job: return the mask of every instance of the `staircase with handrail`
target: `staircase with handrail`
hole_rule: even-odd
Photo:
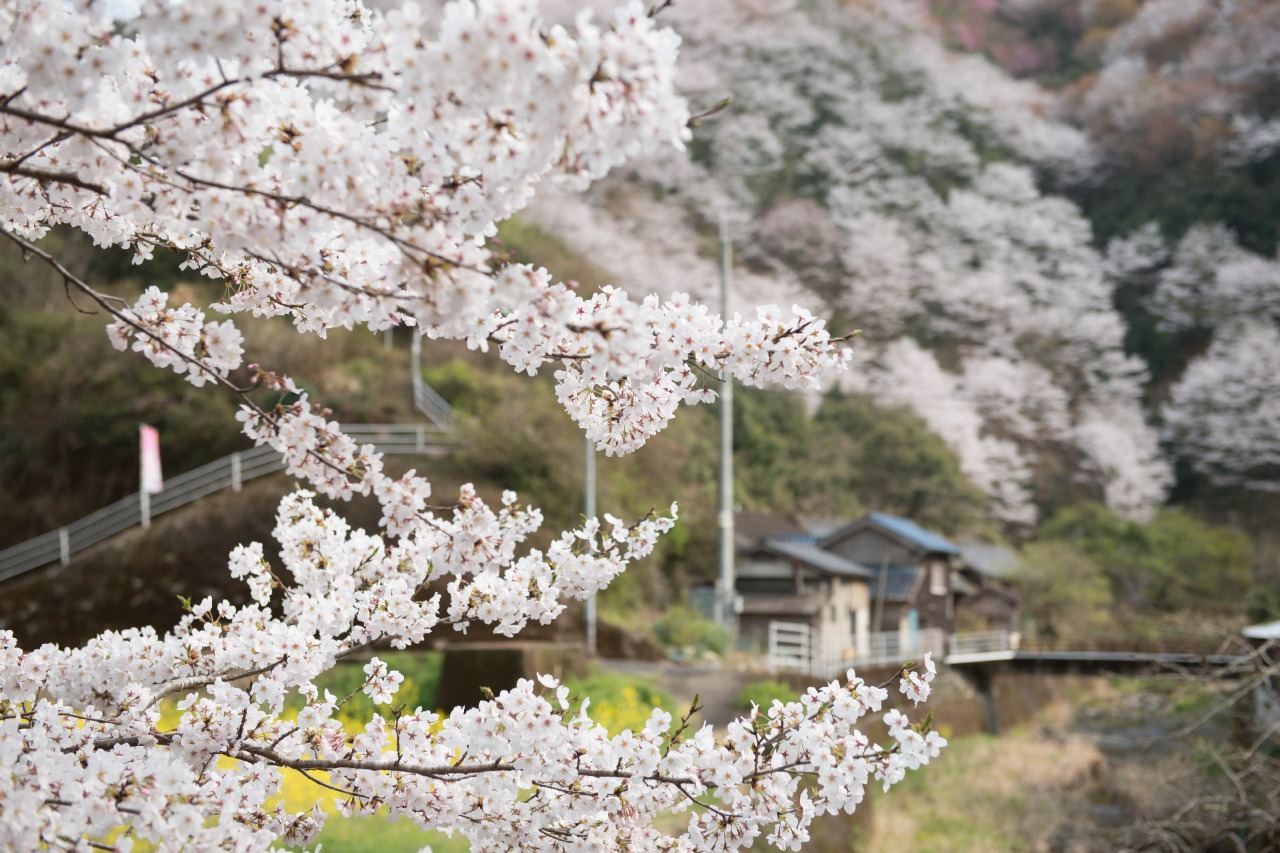
[[[283,470],[284,465],[278,453],[269,447],[262,446],[239,452],[167,479],[163,491],[145,496],[135,492],[72,523],[0,551],[0,583],[57,561],[66,566],[74,554],[134,526],[149,523],[150,518],[227,488],[239,492],[244,482]],[[420,375],[417,340],[415,335],[413,356],[412,387],[414,405],[431,423],[405,424],[343,424],[342,431],[357,442],[373,444],[384,454],[445,455],[456,445],[456,419],[452,408]]]
[[[165,490],[149,496],[149,515],[144,508],[142,494],[134,493],[67,525],[0,551],[0,583],[56,561],[66,565],[74,554],[132,527],[142,524],[145,519],[183,506],[226,488],[239,492],[244,482],[283,470],[284,465],[278,452],[264,446],[232,454],[165,480]],[[456,444],[453,428],[422,424],[349,424],[342,427],[343,432],[358,442],[374,444],[383,454],[444,455]]]

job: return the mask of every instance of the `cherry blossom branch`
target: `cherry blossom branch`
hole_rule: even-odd
[[[890,747],[875,747],[852,726],[881,707],[885,691],[849,677],[735,722],[725,739],[657,710],[641,731],[609,736],[548,677],[443,717],[421,709],[372,715],[361,731],[348,731],[335,713],[347,703],[316,685],[320,674],[357,648],[418,645],[442,625],[462,630],[476,620],[512,636],[531,621],[547,624],[650,552],[676,516],[590,519],[539,549],[527,544],[543,517],[508,493],[493,509],[465,486],[448,516],[435,514],[425,478],[386,476],[378,452],[345,436],[291,379],[252,366],[254,383],[241,388],[229,376],[243,364],[240,331],[150,287],[131,305],[98,292],[35,243],[52,227],[73,227],[144,262],[159,247],[183,254],[182,267],[227,282],[226,312],[291,317],[301,331],[414,324],[424,334],[496,349],[516,371],[556,368],[557,397],[594,442],[612,454],[632,451],[665,426],[679,405],[708,399],[695,371],[720,369],[744,382],[808,386],[849,360],[811,314],[766,307],[749,317],[719,318],[679,294],[635,300],[613,287],[583,298],[534,266],[495,263],[483,242],[548,179],[580,188],[636,154],[688,139],[689,109],[674,87],[678,39],[631,1],[600,26],[582,15],[572,31],[542,25],[534,4],[513,0],[446,6],[434,35],[410,3],[382,13],[344,0],[247,4],[149,4],[122,30],[98,4],[35,3],[13,18],[3,46],[7,94],[0,102],[5,151],[24,152],[0,161],[0,230],[111,316],[108,339],[200,384],[218,384],[237,397],[245,434],[278,450],[288,469],[331,497],[372,492],[382,506],[385,537],[354,529],[303,491],[282,499],[276,519],[279,571],[258,542],[238,546],[227,561],[231,576],[247,583],[251,604],[197,601],[172,631],[107,632],[78,649],[21,650],[10,632],[0,631],[0,753],[16,758],[0,786],[34,805],[0,821],[0,849],[34,837],[80,846],[104,845],[126,826],[130,841],[256,852],[277,841],[308,844],[325,815],[270,806],[288,765],[347,798],[349,811],[389,810],[467,834],[475,850],[534,844],[551,849],[736,849],[764,830],[777,845],[798,846],[817,812],[853,808],[870,779],[890,785],[934,756],[944,741],[889,712]],[[390,706],[404,678],[371,656],[360,689],[379,707]],[[684,836],[668,839],[649,823],[664,810],[694,808]],[[927,695],[933,668],[903,676],[900,688],[915,701]],[[261,386],[299,396],[270,410],[247,397]],[[178,724],[161,730],[160,704],[177,698]],[[447,588],[426,598],[426,585],[439,578]]]
[[[41,182],[50,182],[72,186],[104,196],[110,194],[102,185],[85,180],[71,173],[51,171],[27,167],[20,164],[31,155],[24,155],[21,159],[11,162],[0,162],[0,172],[28,178]]]

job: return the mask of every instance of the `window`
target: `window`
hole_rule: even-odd
[[[930,567],[930,590],[933,595],[946,595],[948,591],[947,564],[942,561],[933,561]]]

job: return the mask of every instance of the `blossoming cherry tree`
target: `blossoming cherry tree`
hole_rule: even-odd
[[[324,825],[324,810],[290,811],[277,796],[285,767],[338,794],[346,813],[389,812],[468,837],[476,850],[733,850],[764,834],[779,848],[798,849],[814,816],[855,809],[872,781],[887,787],[937,754],[944,740],[890,711],[887,744],[874,743],[854,727],[865,714],[880,712],[888,692],[850,675],[732,723],[723,737],[656,709],[642,731],[611,736],[547,676],[449,714],[400,707],[349,733],[335,716],[343,701],[314,684],[337,660],[381,646],[410,647],[441,627],[481,622],[508,636],[603,587],[671,527],[677,510],[632,522],[591,518],[541,551],[526,544],[542,515],[509,493],[493,508],[465,486],[446,509],[433,508],[426,477],[385,475],[379,453],[346,437],[287,375],[245,361],[238,321],[289,316],[300,332],[403,326],[489,350],[520,371],[554,370],[559,401],[601,450],[626,454],[665,426],[680,403],[710,399],[699,371],[801,388],[846,365],[849,354],[804,310],[763,307],[749,317],[720,318],[684,297],[634,299],[614,287],[583,297],[541,269],[491,258],[485,240],[547,180],[580,188],[635,154],[688,139],[689,108],[673,87],[678,37],[634,1],[603,22],[583,13],[569,27],[546,23],[531,0],[459,0],[434,13],[410,4],[379,12],[353,0],[143,0],[136,9],[92,0],[1,0],[0,22],[0,235],[110,314],[109,340],[189,379],[239,397],[244,434],[279,451],[290,472],[330,499],[372,494],[382,507],[380,535],[353,529],[304,490],[281,503],[274,533],[282,553],[273,564],[257,542],[234,549],[228,568],[250,588],[252,604],[196,602],[175,629],[107,632],[78,649],[19,649],[11,632],[0,633],[0,849],[130,850],[137,841],[159,850],[254,849],[308,842]],[[70,229],[143,259],[176,253],[184,268],[222,284],[222,300],[210,306],[176,305],[154,286],[130,304],[103,293],[60,261],[50,230]],[[372,656],[362,690],[377,702],[392,702],[402,678]],[[927,698],[934,668],[928,660],[899,685],[914,702]],[[689,811],[683,833],[653,828],[656,814]],[[277,406],[261,406],[249,392],[262,386],[282,392]],[[176,702],[177,723],[162,723],[164,702]],[[284,698],[295,693],[304,707],[286,716]]]

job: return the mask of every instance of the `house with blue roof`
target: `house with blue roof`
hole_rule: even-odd
[[[947,636],[954,628],[956,590],[952,577],[960,565],[960,547],[908,519],[879,512],[873,512],[827,535],[819,544],[825,550],[867,567],[873,572],[871,632],[898,631],[908,637],[929,629],[937,629]]]
[[[1017,596],[1001,595],[964,561],[961,547],[906,518],[875,512],[847,524],[808,520],[800,516],[750,512],[737,514],[734,527],[738,538],[736,581],[740,603],[739,638],[744,650],[773,650],[779,624],[794,632],[803,628],[812,648],[808,654],[829,663],[904,660],[931,650],[941,654],[946,640],[957,627],[957,612],[974,601],[982,601],[981,627],[1016,625]],[[987,609],[1001,610],[991,622]]]

